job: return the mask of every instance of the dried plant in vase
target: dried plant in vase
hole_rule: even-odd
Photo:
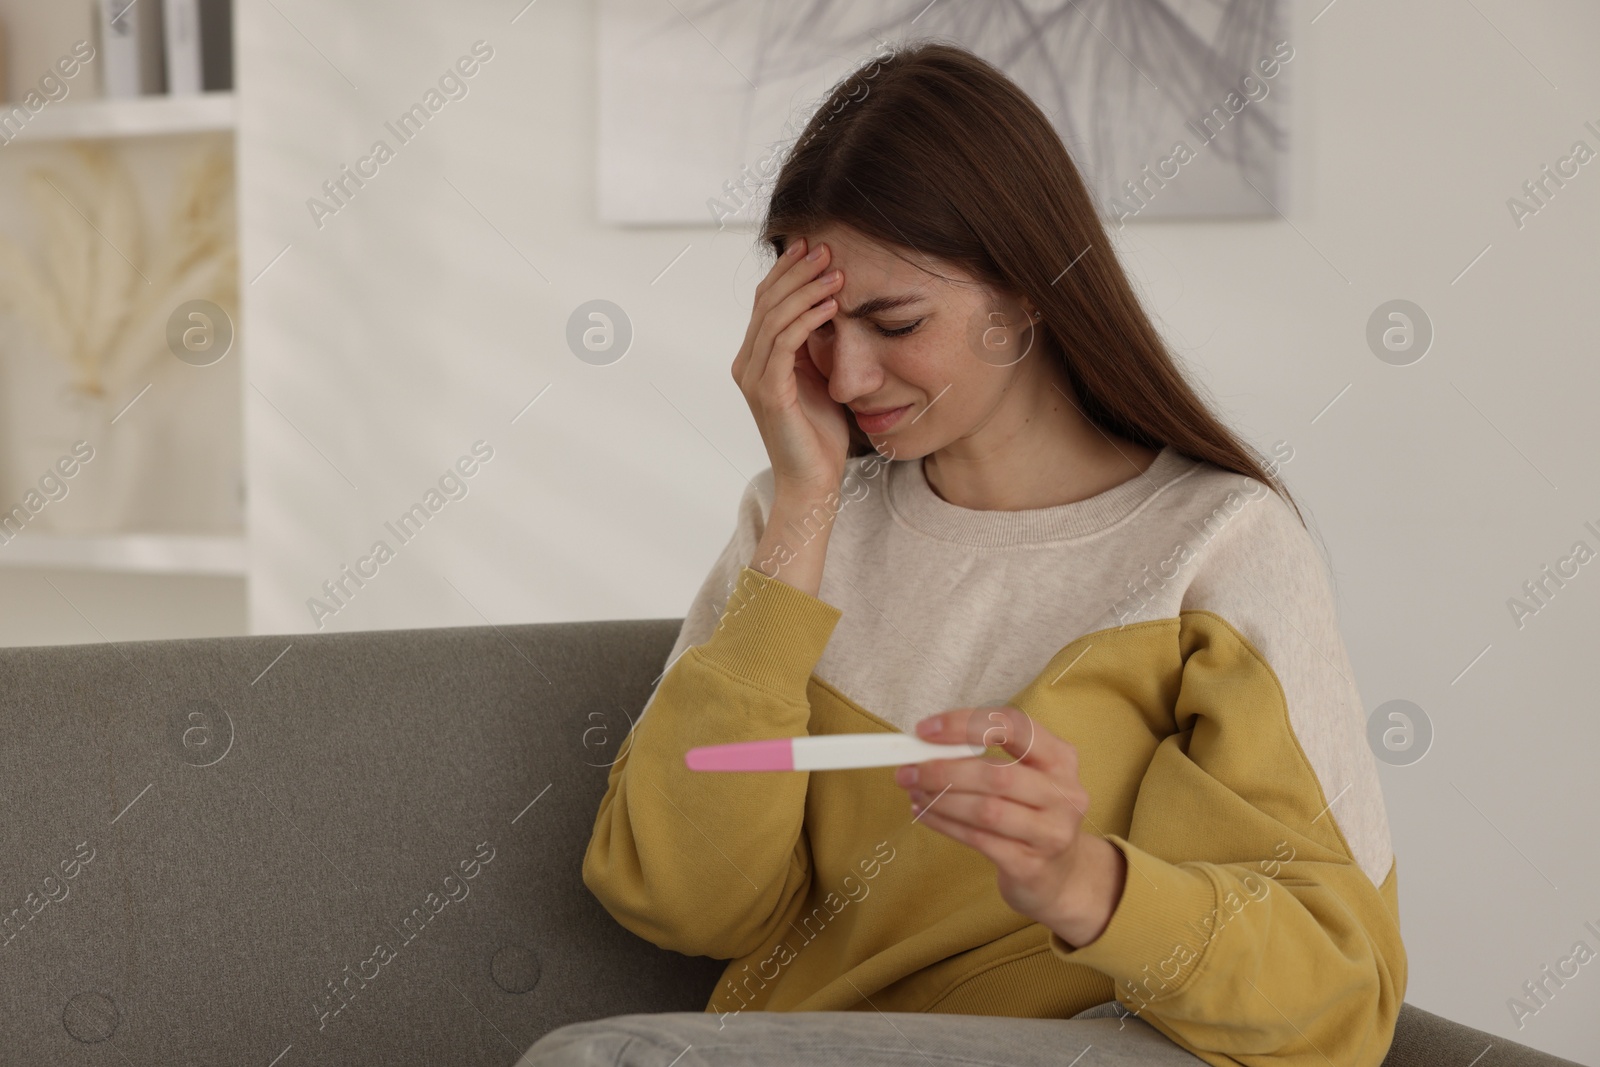
[[[40,167],[29,170],[25,185],[42,227],[44,253],[36,259],[16,243],[0,235],[0,304],[31,326],[45,346],[71,369],[71,390],[96,401],[117,394],[164,352],[166,319],[184,301],[204,298],[230,309],[236,305],[236,247],[233,230],[231,155],[219,148],[207,149],[186,161],[174,185],[164,225],[150,235],[134,182],[116,152],[100,141],[72,144],[67,158],[77,165],[71,169]]]

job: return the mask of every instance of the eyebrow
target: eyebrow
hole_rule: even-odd
[[[908,293],[895,296],[882,296],[869,299],[850,309],[840,306],[837,315],[846,318],[862,318],[886,311],[921,302],[925,297],[920,293]]]

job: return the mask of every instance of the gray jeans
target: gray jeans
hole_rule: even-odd
[[[715,1012],[676,1012],[627,1014],[570,1024],[552,1030],[527,1050],[517,1067],[742,1067],[759,1064],[791,1067],[953,1067],[963,1064],[979,1067],[1066,1067],[1092,1047],[1096,1053],[1085,1062],[1096,1067],[1195,1067],[1204,1063],[1115,1002],[1107,1002],[1068,1019],[1040,1019],[953,1014],[858,1011],[788,1012],[748,1011],[724,1021]]]

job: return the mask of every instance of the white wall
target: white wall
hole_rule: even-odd
[[[1600,965],[1589,966],[1519,1031],[1505,1003],[1600,921],[1600,792],[1594,775],[1600,567],[1588,567],[1520,631],[1505,601],[1600,523],[1600,482],[1591,415],[1600,372],[1592,358],[1600,163],[1590,164],[1519,232],[1505,206],[1523,183],[1600,125],[1599,11],[1583,2],[1341,3],[1296,11],[1296,188],[1287,222],[1130,224],[1122,249],[1164,328],[1228,418],[1262,449],[1286,439],[1296,450],[1283,472],[1331,550],[1348,643],[1368,710],[1397,697],[1421,704],[1437,730],[1431,753],[1412,767],[1385,767],[1411,969],[1407,999],[1422,1007],[1588,1064],[1600,1064]],[[695,228],[624,231],[595,224],[596,11],[574,0],[542,0],[512,22],[520,3],[406,4],[350,10],[298,0],[242,0],[240,152],[252,628],[259,633],[314,630],[305,600],[358,556],[478,438],[491,442],[495,458],[325,626],[354,629],[681,615],[726,539],[743,482],[768,462],[729,370],[762,268],[747,236]],[[319,231],[304,203],[479,38],[495,50],[471,85]],[[1409,368],[1380,363],[1363,338],[1371,310],[1396,296],[1421,303],[1438,329],[1432,352]],[[568,312],[596,296],[621,304],[637,330],[632,352],[609,368],[580,363],[563,341]]]

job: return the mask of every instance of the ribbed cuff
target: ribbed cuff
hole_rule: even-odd
[[[713,634],[697,651],[702,658],[736,677],[791,699],[806,700],[806,685],[842,614],[841,610],[776,578],[772,578],[751,567],[744,566]]]
[[[1204,952],[1206,923],[1216,907],[1216,891],[1208,876],[1160,859],[1115,835],[1104,836],[1126,856],[1128,869],[1122,895],[1108,923],[1098,938],[1086,946],[1072,948],[1052,930],[1048,946],[1058,958],[1095,969],[1113,979],[1119,999],[1137,1006],[1175,993],[1192,976]]]

